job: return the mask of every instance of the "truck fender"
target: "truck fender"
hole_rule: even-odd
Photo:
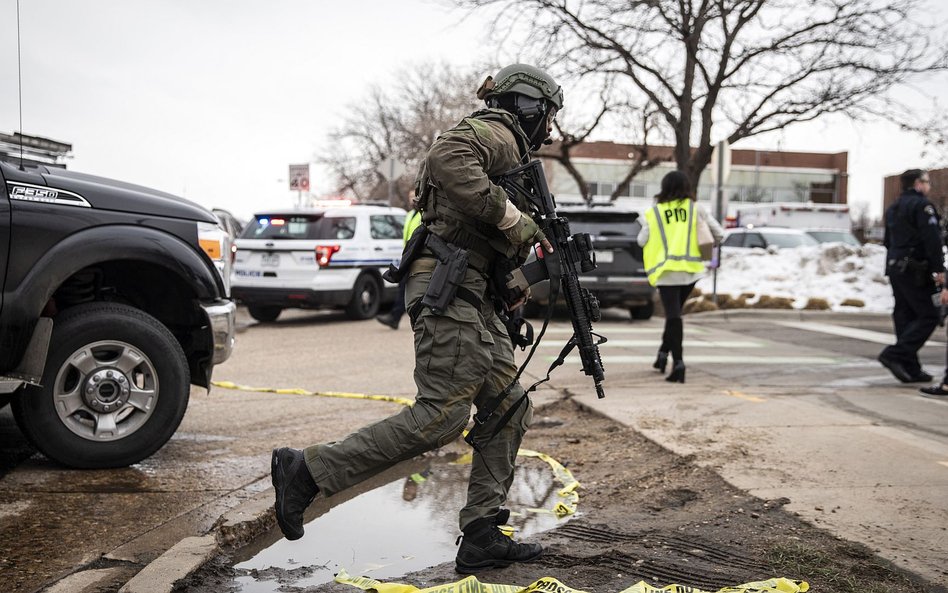
[[[178,237],[149,227],[125,225],[108,225],[78,232],[61,241],[46,253],[33,267],[16,290],[4,296],[3,314],[0,318],[0,333],[8,337],[14,350],[17,342],[23,347],[32,334],[32,330],[44,307],[57,288],[74,273],[97,263],[120,260],[140,260],[158,265],[178,275],[194,288],[197,298],[201,300],[213,300],[221,297],[220,282],[210,263],[204,261],[200,253]],[[0,357],[0,365],[16,365],[23,353],[9,352],[13,357]]]

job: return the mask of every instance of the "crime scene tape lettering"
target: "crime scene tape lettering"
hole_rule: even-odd
[[[588,593],[582,590],[572,588],[551,577],[544,577],[525,587],[482,583],[472,575],[457,582],[420,589],[408,584],[398,583],[387,583],[365,577],[352,577],[343,569],[334,577],[337,583],[349,585],[371,593],[560,593]],[[810,589],[808,583],[779,577],[719,589],[716,593],[804,593]],[[672,584],[662,587],[655,587],[640,580],[619,593],[711,593],[686,585]]]

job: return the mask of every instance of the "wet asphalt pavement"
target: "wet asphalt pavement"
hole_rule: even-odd
[[[209,394],[195,388],[184,423],[169,444],[147,461],[122,470],[76,471],[60,468],[38,455],[31,455],[7,408],[0,412],[0,579],[11,593],[41,591],[67,577],[87,588],[74,591],[114,590],[183,537],[207,533],[222,513],[268,487],[269,449],[286,445],[299,447],[339,436],[341,432],[388,415],[398,408],[393,404],[215,389]],[[275,324],[255,325],[244,315],[234,357],[215,371],[215,378],[260,387],[301,387],[311,390],[354,392],[412,397],[412,342],[407,320],[396,333],[372,321],[352,322],[335,313],[288,312]],[[699,332],[725,330],[737,335],[702,349],[686,343],[686,358],[696,366],[712,369],[717,383],[730,381],[741,388],[812,383],[812,373],[824,373],[838,364],[841,386],[858,390],[862,382],[873,386],[890,382],[874,359],[883,345],[864,338],[892,331],[886,316],[823,316],[827,324],[871,332],[857,338],[812,331],[772,322],[789,319],[786,315],[756,314],[726,318],[718,315],[688,317],[686,326]],[[607,397],[611,386],[635,386],[653,356],[661,319],[632,323],[620,312],[611,312],[598,328],[614,342],[603,354],[616,357],[607,363]],[[781,343],[787,349],[772,358],[757,350],[750,355],[740,349],[740,338]],[[936,344],[923,349],[923,363],[933,375],[943,371],[945,348]],[[569,367],[555,374],[557,386],[581,390],[589,379]],[[554,356],[565,336],[567,324],[559,321],[547,338],[550,346],[541,353]],[[919,413],[948,416],[948,403],[932,402]],[[926,438],[948,443],[948,435],[936,426]],[[546,367],[539,360],[530,367],[535,377]],[[943,328],[932,339],[945,342]],[[688,376],[692,387],[701,375]],[[896,386],[904,396],[912,395],[904,387]]]

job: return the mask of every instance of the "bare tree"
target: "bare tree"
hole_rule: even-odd
[[[406,165],[406,172],[397,182],[397,205],[406,206],[406,197],[421,159],[438,134],[456,124],[459,120],[479,107],[475,92],[483,77],[483,71],[472,69],[459,70],[446,64],[419,64],[400,71],[388,88],[376,85],[369,88],[364,98],[349,105],[342,123],[329,134],[325,148],[319,152],[316,160],[328,167],[337,179],[337,191],[351,193],[361,200],[388,198],[388,182],[378,170],[382,162],[391,157]]]
[[[576,148],[587,141],[596,130],[611,121],[627,129],[638,128],[638,132],[632,135],[634,143],[630,145],[632,151],[629,155],[631,161],[621,181],[617,184],[608,199],[613,202],[621,195],[625,194],[633,178],[641,172],[657,166],[661,161],[653,155],[649,148],[650,133],[654,128],[654,110],[637,110],[625,100],[610,99],[606,91],[599,94],[598,107],[590,110],[588,105],[580,111],[580,115],[572,117],[566,125],[558,118],[553,125],[559,138],[548,147],[541,148],[538,154],[559,162],[574,180],[584,201],[588,204],[592,204],[593,198],[589,184],[573,159]]]
[[[520,36],[536,61],[573,76],[614,75],[626,82],[630,96],[654,106],[675,145],[674,160],[696,185],[712,154],[712,126],[726,128],[719,136],[733,142],[834,113],[855,117],[882,116],[911,129],[919,123],[902,118],[912,110],[894,98],[892,91],[912,81],[914,76],[948,68],[947,48],[923,34],[926,30],[924,0],[648,0],[455,0],[462,6],[494,10],[496,16],[492,34]],[[516,18],[527,13],[531,19]]]

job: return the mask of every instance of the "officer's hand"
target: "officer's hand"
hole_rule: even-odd
[[[519,220],[512,226],[502,231],[509,241],[514,245],[530,244],[538,242],[546,242],[545,248],[549,243],[546,239],[544,234],[533,219],[525,214],[521,213]],[[548,250],[552,253],[552,247]]]
[[[515,303],[506,305],[506,309],[509,311],[513,311],[526,304],[526,303],[531,297],[531,291],[529,286],[522,295]]]
[[[945,273],[943,272],[939,272],[941,273],[936,273],[934,276],[936,284],[943,285],[945,284]]]

